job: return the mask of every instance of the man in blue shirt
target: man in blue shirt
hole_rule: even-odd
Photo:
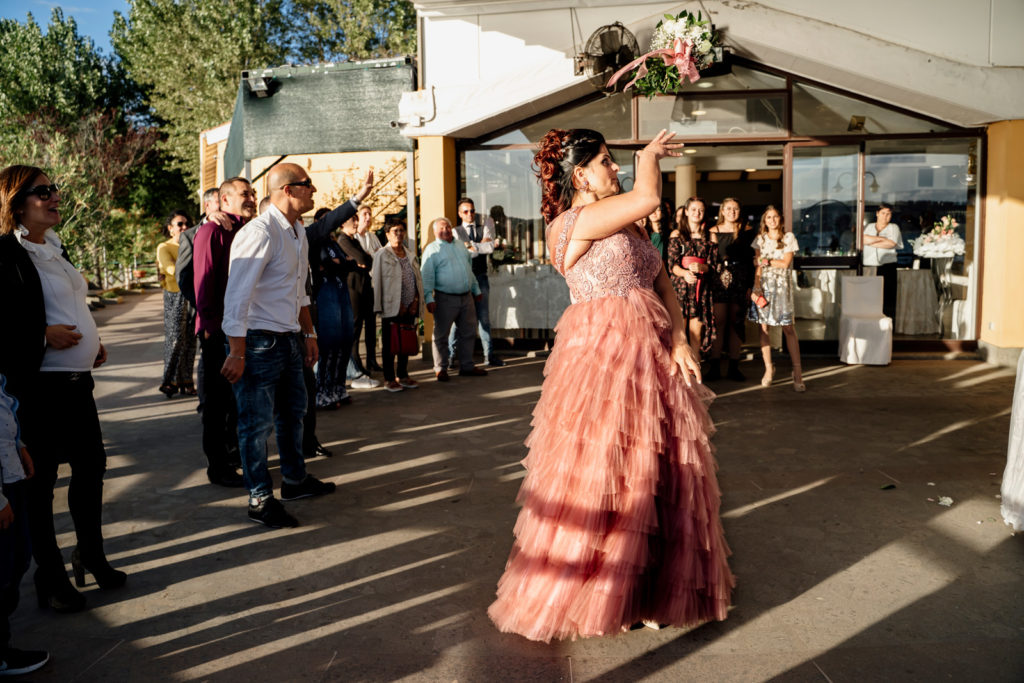
[[[438,381],[448,381],[449,350],[448,337],[452,324],[456,323],[457,335],[457,352],[460,376],[483,376],[487,374],[486,370],[475,367],[472,355],[477,324],[474,302],[481,300],[481,291],[472,270],[471,255],[462,242],[455,241],[451,221],[442,217],[430,222],[436,238],[424,248],[422,258],[421,271],[427,310],[435,317],[432,344],[434,370]]]

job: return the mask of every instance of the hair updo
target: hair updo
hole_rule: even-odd
[[[536,174],[542,184],[542,198],[541,211],[546,223],[550,223],[557,216],[569,208],[576,190],[572,182],[572,172],[575,167],[586,165],[600,153],[606,141],[599,132],[587,129],[552,129],[540,140],[540,148],[534,158]]]

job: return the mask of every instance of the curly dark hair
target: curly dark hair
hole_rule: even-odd
[[[535,172],[542,185],[542,198],[541,211],[545,221],[549,223],[561,213],[569,208],[576,190],[572,183],[572,172],[575,167],[585,165],[597,156],[605,144],[605,139],[599,132],[588,129],[551,129],[540,141],[540,147],[534,158]]]

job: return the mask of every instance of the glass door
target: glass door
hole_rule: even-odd
[[[789,222],[800,248],[794,263],[795,279],[794,300],[797,334],[801,340],[831,341],[838,339],[839,301],[838,279],[844,274],[856,272],[858,243],[857,234],[859,197],[862,191],[860,184],[860,145],[825,146],[792,144],[789,148],[791,156]]]

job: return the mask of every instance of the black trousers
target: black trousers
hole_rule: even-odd
[[[881,265],[877,267],[877,274],[883,278],[883,314],[895,320],[897,296],[897,263],[892,263]]]
[[[19,588],[21,580],[28,568],[31,560],[30,541],[27,508],[27,479],[16,482],[2,485],[3,492],[14,514],[14,523],[6,529],[0,530],[0,651],[8,646],[11,635],[9,619],[18,606],[20,594]]]
[[[53,496],[60,463],[67,462],[72,470],[68,490],[68,503],[80,553],[87,558],[103,556],[102,519],[102,492],[106,463],[106,456],[93,392],[94,384],[91,373],[41,372],[30,396],[25,400],[22,415],[23,439],[35,464],[35,474],[28,482],[28,514],[33,556],[43,577],[60,577],[66,581],[64,559],[57,542],[53,516]]]
[[[230,468],[238,458],[237,409],[232,385],[219,373],[227,357],[226,336],[219,331],[208,338],[200,337],[204,371],[200,376],[203,388],[204,399],[202,413],[203,436],[202,437],[203,449],[211,468],[220,471]]]

